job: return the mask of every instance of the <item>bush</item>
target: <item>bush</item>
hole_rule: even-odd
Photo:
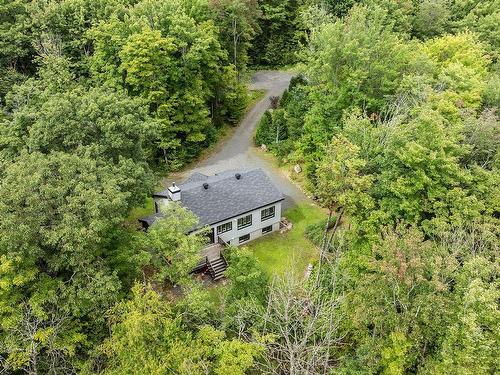
[[[305,236],[312,242],[317,246],[321,246],[323,238],[325,226],[327,221],[327,219],[322,220],[322,221],[308,225],[305,230]],[[336,216],[331,216],[330,223],[328,227],[329,230],[332,229],[336,220]]]
[[[263,144],[270,145],[274,140],[272,132],[273,120],[272,115],[270,111],[266,111],[261,119],[256,131],[254,142],[257,147]]]
[[[229,266],[225,273],[230,282],[228,293],[228,303],[238,300],[243,299],[255,299],[261,302],[265,301],[267,292],[268,277],[247,248],[235,248],[230,251],[228,258]]]

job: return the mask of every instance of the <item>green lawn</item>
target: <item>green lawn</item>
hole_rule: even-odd
[[[282,234],[278,232],[268,235],[254,241],[247,245],[264,269],[271,275],[275,273],[281,274],[286,271],[293,270],[299,274],[303,274],[308,264],[313,262],[318,259],[319,251],[305,236],[305,230],[308,225],[319,221],[325,218],[326,214],[318,207],[312,204],[306,203],[285,211],[283,215],[293,223],[292,231]]]
[[[143,206],[139,206],[134,208],[130,211],[128,216],[125,222],[125,226],[131,230],[136,230],[140,226],[138,222],[139,218],[151,215],[154,213],[154,201],[152,197],[148,197],[145,202]]]

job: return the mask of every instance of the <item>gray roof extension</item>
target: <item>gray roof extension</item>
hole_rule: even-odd
[[[237,170],[227,171],[211,176],[195,173],[182,184],[178,185],[181,190],[180,204],[195,214],[199,219],[199,227],[215,224],[284,199],[283,195],[274,185],[262,169],[252,169],[250,170]],[[161,197],[168,197],[168,188],[153,195]],[[159,216],[153,215],[140,220],[149,223],[154,220]],[[236,178],[236,173],[240,173],[240,179]],[[203,184],[209,184],[206,190]]]

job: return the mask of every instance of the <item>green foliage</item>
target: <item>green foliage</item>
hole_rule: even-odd
[[[489,41],[495,33],[484,36],[476,28],[480,18],[473,18],[483,8],[473,1],[467,7],[464,2],[422,2],[414,6],[407,2],[377,1],[377,5],[354,5],[343,18],[328,22],[312,30],[309,54],[305,69],[308,81],[289,89],[283,96],[278,111],[282,112],[287,134],[281,144],[289,148],[268,145],[282,160],[301,163],[305,173],[305,185],[325,207],[347,214],[340,226],[341,240],[333,241],[323,263],[333,267],[320,270],[320,287],[328,296],[339,290],[345,298],[339,305],[345,348],[331,351],[339,373],[429,374],[494,372],[494,321],[498,319],[498,306],[494,306],[496,282],[489,272],[496,261],[498,226],[498,123],[496,82],[498,77],[495,64],[490,71],[490,61],[497,59]],[[307,227],[306,235],[316,243],[323,242],[324,222]],[[258,132],[269,134],[274,125],[268,122]],[[484,7],[490,9],[489,20],[497,14],[486,1]],[[471,265],[485,274],[470,273]],[[465,31],[465,18],[474,26]],[[410,36],[417,36],[428,41],[410,40]],[[459,8],[463,12],[461,16],[452,11]]]
[[[29,1],[19,0],[12,1],[8,0],[3,0],[0,4],[0,69],[2,80],[0,102],[2,102],[5,95],[12,86],[7,83],[13,80],[14,77],[21,73],[26,73],[30,71],[30,63],[34,53],[29,30]],[[6,74],[10,74],[11,78],[4,78]]]
[[[355,0],[340,0],[342,1],[334,0],[324,0],[326,1],[321,1],[322,5],[324,5],[328,10],[330,12],[336,16],[340,17],[346,15],[351,7],[355,4]]]
[[[327,219],[314,223],[307,226],[304,233],[305,237],[309,239],[313,243],[317,246],[320,247],[322,244],[323,237],[325,233],[325,227],[327,223]],[[336,220],[336,217],[332,215],[328,227],[329,231],[333,227]]]
[[[140,96],[148,101],[150,114],[159,120],[161,131],[151,136],[157,154],[151,156],[153,162],[159,156],[173,169],[189,160],[215,139],[216,130],[226,123],[235,124],[245,110],[246,88],[239,83],[235,67],[231,65],[229,53],[233,54],[232,34],[227,34],[226,24],[234,21],[237,40],[238,69],[245,70],[246,54],[250,41],[258,28],[256,21],[259,11],[251,2],[229,1],[225,4],[212,4],[202,1],[191,4],[181,0],[167,3],[143,1],[137,4],[121,0],[105,1],[99,0],[33,1],[6,2],[2,7],[2,17],[0,25],[0,69],[1,75],[0,104],[15,84],[24,80],[26,75],[33,76],[41,61],[54,56],[71,60],[70,71],[75,78],[90,81],[91,85],[126,89],[131,96]],[[232,20],[225,18],[226,12],[232,15]]]
[[[494,264],[480,256],[476,257],[472,256],[464,265],[462,274],[459,276],[457,286],[461,300],[458,305],[457,316],[445,337],[442,349],[435,362],[431,362],[429,373],[442,374],[451,372],[463,374],[486,373],[497,367],[495,349],[498,338],[489,328],[497,324],[499,317],[498,307],[496,305],[499,296],[498,289],[498,284],[493,275],[496,271]]]
[[[265,112],[260,121],[257,128],[254,140],[255,145],[259,146],[263,144],[266,145],[273,143],[274,139],[272,130],[272,114],[269,110]]]
[[[267,276],[263,271],[253,256],[247,249],[244,248],[240,249],[231,249],[229,261],[229,266],[225,273],[231,283],[228,292],[228,296],[229,302],[242,299],[255,299],[258,301],[263,302],[267,293],[266,289],[267,283]]]
[[[295,53],[300,43],[303,39],[301,33],[300,7],[305,3],[301,0],[266,0],[261,2],[261,15],[259,20],[260,32],[255,36],[249,53],[252,63],[258,65],[263,65],[278,66],[292,63],[296,61]]]
[[[145,178],[144,171],[138,170],[133,163],[123,160],[113,167],[105,165],[88,154],[67,154],[53,151],[48,155],[35,152],[30,154],[23,154],[6,168],[0,187],[0,211],[2,218],[0,225],[0,266],[2,270],[2,282],[0,316],[3,328],[1,334],[8,346],[1,351],[8,353],[7,362],[15,369],[25,368],[34,371],[56,371],[62,366],[72,367],[65,362],[77,354],[81,343],[97,338],[91,332],[102,332],[104,322],[101,313],[119,298],[122,288],[111,249],[115,247],[112,232],[122,230],[117,226],[134,203],[134,197],[130,196],[131,183]],[[121,267],[127,268],[129,274],[137,274],[139,267],[145,259],[129,245],[122,248]],[[37,351],[31,353],[28,349],[40,330],[50,330],[51,339],[41,342]],[[17,357],[18,351],[26,351],[22,358]],[[71,341],[65,344],[65,338]]]
[[[114,14],[122,14],[129,3],[129,0],[51,0],[47,1],[41,0],[32,0],[29,6],[31,15],[30,30],[33,36],[33,42],[41,45],[42,51],[53,50],[70,59],[74,63],[75,73],[84,74],[88,73],[87,59],[92,49],[92,45],[87,33],[90,28],[102,21],[107,21]]]
[[[0,0],[0,363],[8,373],[73,373],[244,374],[275,369],[284,373],[480,374],[497,370],[499,193],[498,56],[500,41],[498,0],[437,1],[193,0]],[[295,227],[285,234],[270,234],[242,249],[231,249],[228,283],[217,302],[188,276],[204,243],[202,233],[187,235],[197,220],[179,206],[171,205],[147,233],[134,233],[123,224],[132,208],[144,202],[153,185],[153,170],[179,168],[216,139],[221,126],[236,124],[248,105],[246,88],[239,80],[248,63],[280,65],[302,60],[304,74],[293,77],[277,108],[264,114],[255,136],[255,145],[265,144],[281,161],[301,164],[306,186],[330,212],[337,211],[338,234],[323,255],[317,284],[303,278],[307,264],[316,262],[326,223],[324,211],[307,203],[286,212]],[[162,295],[148,286],[131,285],[144,278],[157,279]],[[165,287],[182,283],[182,294],[169,301]],[[270,283],[269,275],[288,276]]]
[[[464,132],[466,141],[472,148],[465,158],[468,164],[475,164],[487,169],[491,169],[494,165],[497,169],[500,158],[500,122],[496,113],[495,109],[490,109],[482,112],[478,117],[471,115],[465,118],[465,125]]]
[[[360,264],[359,274],[344,305],[348,318],[345,324],[354,326],[357,357],[356,361],[389,374],[404,374],[418,359],[416,354],[415,345],[431,347],[437,333],[446,327],[446,318],[449,313],[448,306],[451,300],[444,281],[452,265],[456,266],[456,262],[448,263],[452,258],[446,258],[445,254],[434,251],[431,244],[423,240],[423,236],[417,230],[400,228],[394,233],[387,230],[380,245],[375,245],[369,253],[358,257]],[[356,264],[346,265],[346,272],[352,272],[357,268]],[[425,277],[432,274],[432,278]]]
[[[175,314],[159,295],[148,287],[143,288],[137,284],[133,290],[133,296],[132,300],[120,302],[113,310],[110,320],[112,333],[110,338],[105,341],[100,350],[107,360],[102,374],[144,373],[153,374],[203,374],[207,372],[217,374],[243,374],[253,366],[255,359],[262,351],[258,345],[241,341],[237,339],[224,339],[224,333],[209,326],[203,326],[194,334],[186,330],[181,321],[180,316]]]
[[[143,164],[152,150],[147,148],[147,139],[155,133],[154,124],[148,120],[147,111],[142,102],[128,97],[122,92],[115,92],[111,90],[93,89],[88,90],[80,85],[63,92],[42,92],[37,96],[33,95],[32,99],[27,105],[17,108],[11,119],[2,126],[2,131],[5,135],[6,140],[4,144],[9,153],[18,153],[24,149],[46,153],[51,151],[72,152],[79,152],[87,149],[95,157],[105,159],[115,163],[121,159],[129,159]],[[16,139],[24,139],[23,144],[15,143]],[[22,88],[17,91],[16,96],[20,94]]]
[[[485,105],[498,108],[500,107],[500,71],[499,73],[500,65],[498,62],[492,70],[488,79],[485,89],[484,95],[484,99]]]
[[[446,99],[455,101],[455,104],[461,107],[472,108],[477,109],[481,103],[481,100],[485,85],[485,79],[489,62],[482,44],[478,40],[472,33],[462,33],[457,35],[449,35],[436,39],[430,41],[425,44],[425,51],[434,64],[434,79],[442,85],[443,89],[441,93]]]
[[[201,285],[195,285],[190,285],[190,288],[185,291],[185,296],[175,304],[175,311],[182,316],[182,322],[190,329],[195,329],[201,326],[213,323],[216,319],[216,302],[211,298],[210,291],[205,288]]]
[[[20,84],[26,77],[15,69],[7,67],[0,67],[0,104],[3,104],[5,97],[8,93],[16,84]]]
[[[156,118],[159,125],[159,133],[155,140],[157,147],[162,150],[162,157],[170,168],[175,168],[197,155],[214,138],[215,128],[226,122],[235,123],[245,110],[246,89],[238,82],[235,69],[228,61],[228,53],[223,48],[219,38],[219,30],[212,20],[191,15],[186,4],[180,1],[169,3],[155,1],[141,3],[129,10],[127,19],[112,18],[110,22],[100,24],[89,31],[96,49],[90,61],[93,80],[126,88],[131,95],[143,97],[149,103],[151,114]],[[153,13],[157,28],[145,20]]]
[[[263,144],[273,151],[278,157],[287,155],[291,150],[291,143],[285,141],[288,137],[288,121],[285,117],[287,112],[281,108],[273,110],[269,110],[265,112],[259,123],[255,134],[254,141],[255,145],[259,146]]]
[[[406,366],[406,359],[411,345],[404,334],[399,332],[391,333],[389,338],[390,344],[383,349],[381,355],[381,364],[383,369],[382,374],[387,375],[395,375],[404,374]]]
[[[452,7],[453,21],[452,23],[453,29],[464,31],[469,30],[477,34],[486,45],[489,53],[497,60],[499,56],[500,40],[500,32],[497,26],[500,20],[500,11],[497,0],[477,1],[479,0],[469,0],[467,1],[452,1]]]
[[[406,42],[402,37],[392,32],[391,26],[385,26],[386,13],[383,9],[362,7],[357,6],[352,9],[347,18],[324,26],[314,33],[311,42],[311,48],[308,74],[312,83],[325,82],[327,87],[322,88],[318,95],[328,93],[328,98],[337,98],[325,108],[334,117],[329,121],[335,123],[343,109],[356,106],[364,108],[368,113],[378,112],[385,103],[384,97],[394,92],[405,73],[415,67],[411,63],[413,55],[411,43]],[[397,50],[397,54],[392,53]]]
[[[331,211],[335,209],[339,208],[347,213],[354,212],[361,209],[370,209],[373,204],[370,197],[365,192],[370,188],[372,181],[372,176],[363,174],[362,170],[367,162],[358,157],[359,148],[351,143],[345,137],[335,137],[325,151],[325,156],[317,170],[316,189],[316,193],[319,199],[320,203]]]
[[[451,16],[450,3],[448,0],[423,0],[425,1],[419,2],[415,17],[414,26],[415,32],[419,37],[425,38],[440,35],[445,31],[447,24]]]
[[[236,68],[238,72],[244,71],[248,62],[248,51],[255,36],[260,30],[258,19],[261,15],[261,10],[257,0],[222,0],[224,1],[212,2],[211,4],[216,14],[217,25],[220,25],[221,41],[225,48],[228,52],[232,63]]]
[[[167,280],[174,284],[178,284],[186,281],[189,277],[189,273],[199,261],[201,249],[206,241],[204,233],[188,235],[187,233],[197,224],[197,219],[193,214],[182,207],[172,202],[162,212],[164,217],[159,219],[150,227],[145,235],[144,241],[145,251],[149,251],[151,255],[151,264],[157,271],[155,277],[161,281]]]

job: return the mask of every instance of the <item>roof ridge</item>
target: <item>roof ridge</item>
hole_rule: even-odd
[[[244,175],[259,170],[263,172],[262,168],[254,168],[250,169],[236,169],[223,171],[210,176],[206,176],[207,178],[203,180],[195,181],[190,181],[187,183],[183,183],[177,185],[182,190],[186,190],[197,187],[201,186],[205,183],[215,183],[223,181],[234,177],[238,173]]]

